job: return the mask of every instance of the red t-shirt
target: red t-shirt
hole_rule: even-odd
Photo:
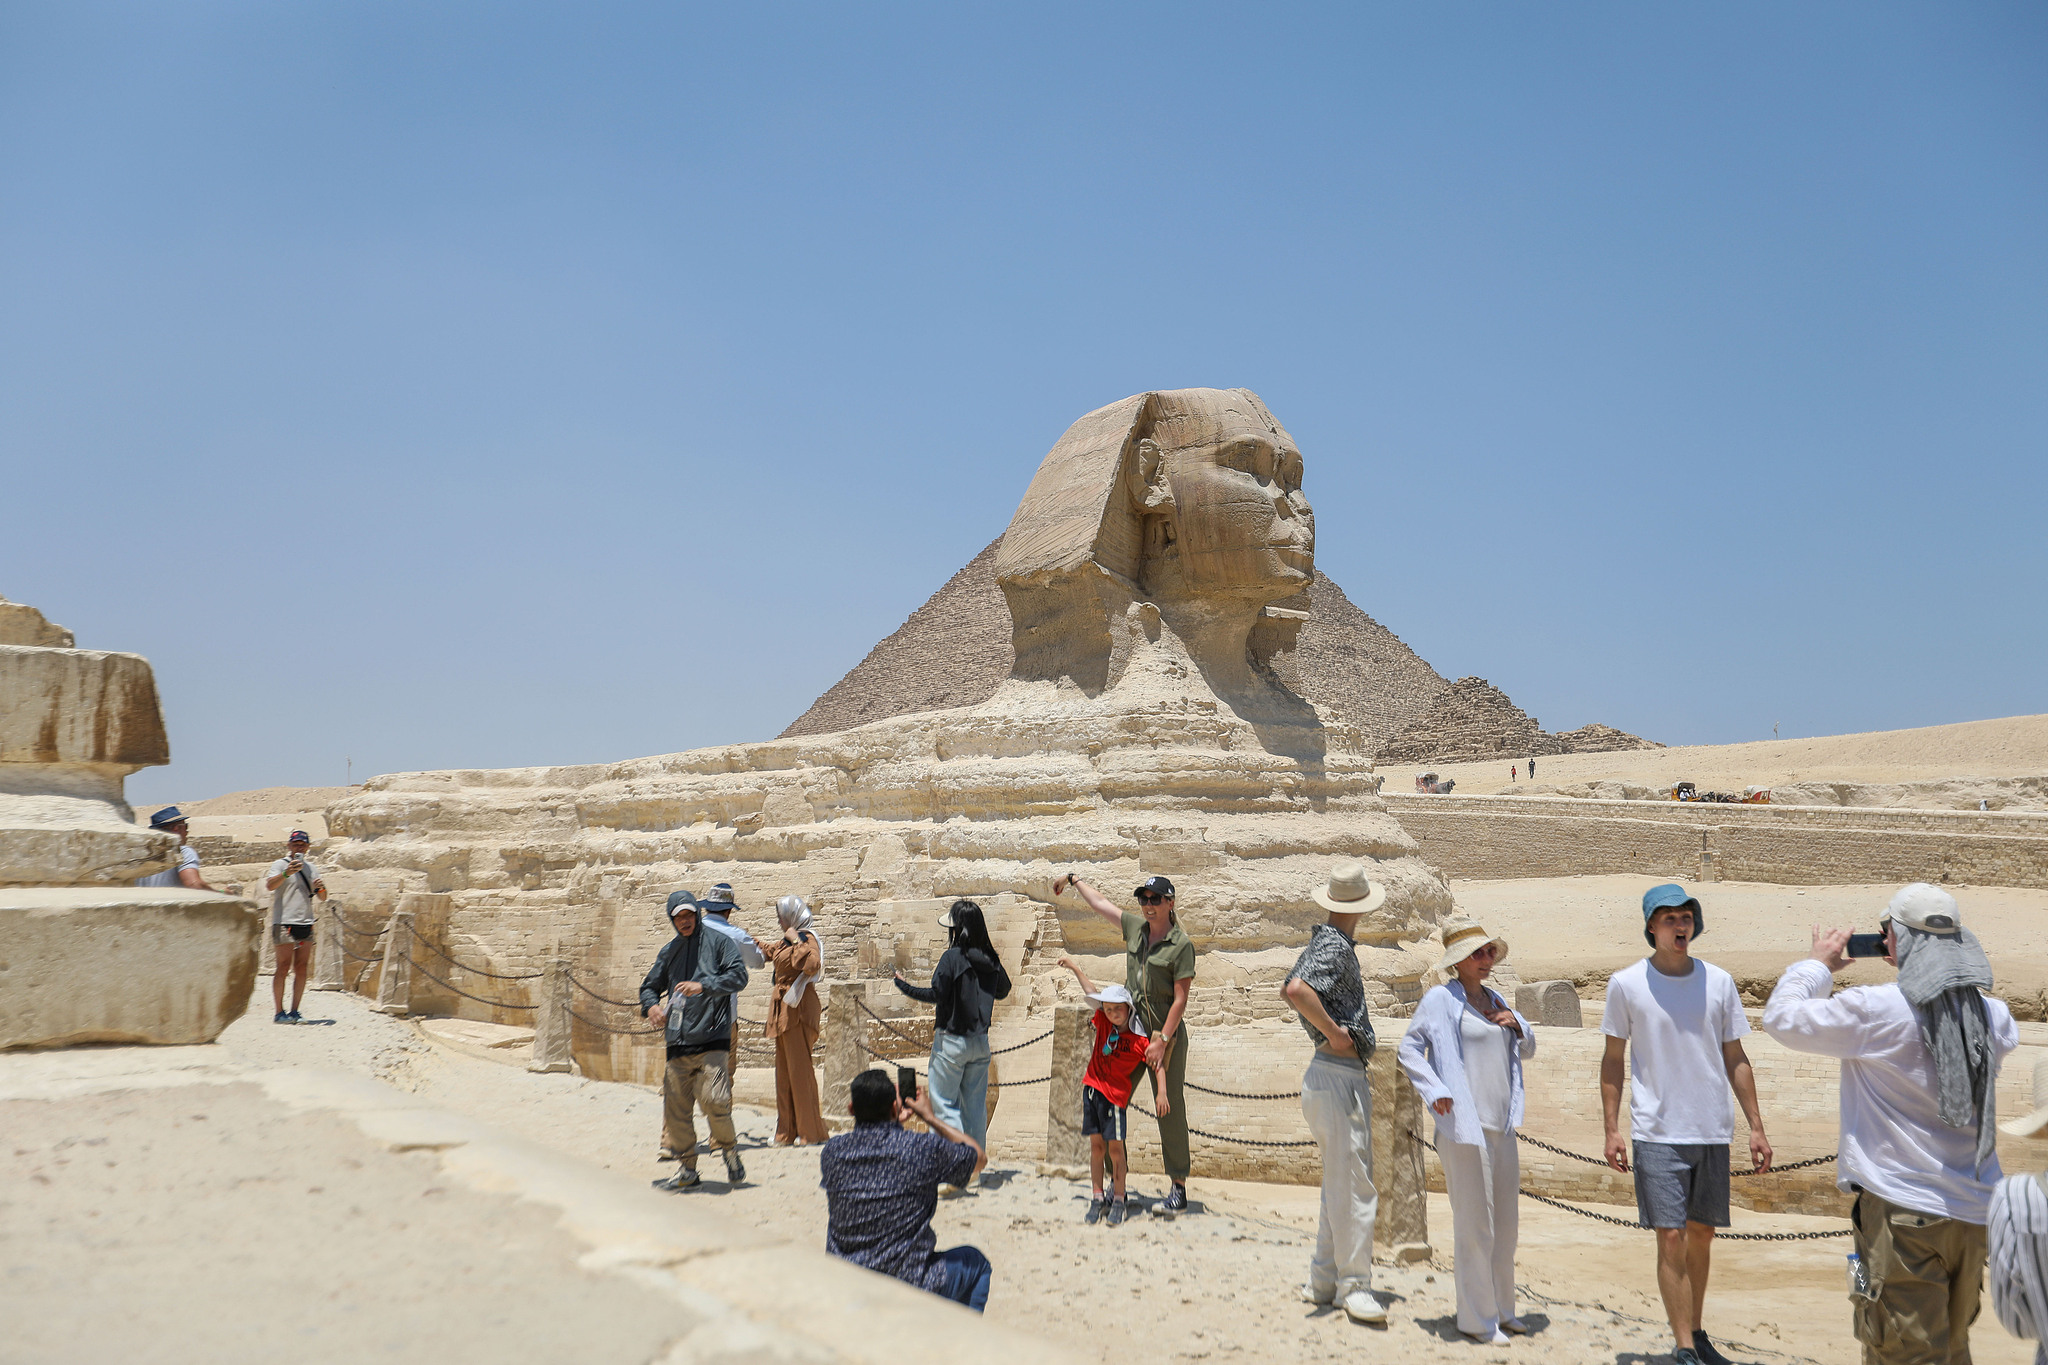
[[[1116,1030],[1103,1010],[1098,1008],[1093,1017],[1094,1042],[1083,1084],[1098,1091],[1120,1108],[1129,1105],[1138,1074],[1145,1069],[1144,1055],[1148,1040],[1144,1035],[1127,1029]]]

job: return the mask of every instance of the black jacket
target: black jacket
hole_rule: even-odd
[[[929,987],[918,987],[898,978],[897,988],[915,1000],[936,1005],[936,1025],[939,1030],[959,1035],[985,1034],[989,1028],[994,1000],[1006,999],[1011,990],[1011,981],[999,960],[979,949],[952,946],[941,957]]]
[[[692,936],[675,935],[661,950],[639,989],[642,1017],[683,981],[697,981],[703,988],[702,994],[673,1001],[664,1031],[668,1047],[686,1052],[715,1051],[729,1046],[733,1031],[734,1013],[733,997],[746,986],[750,977],[734,941],[715,931],[708,931],[700,925]]]

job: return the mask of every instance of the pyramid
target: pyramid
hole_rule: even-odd
[[[1602,724],[1594,723],[1560,735],[1541,732],[1537,720],[1521,710],[1506,694],[1483,678],[1467,676],[1454,682],[1432,699],[1431,704],[1382,745],[1375,754],[1375,763],[1455,763],[1584,752],[1658,748],[1664,746]]]
[[[781,733],[783,738],[838,732],[896,715],[973,705],[988,699],[1009,675],[1013,661],[1010,608],[994,577],[999,536]],[[1371,752],[1422,713],[1450,685],[1401,640],[1349,600],[1338,585],[1317,570],[1310,592],[1310,616],[1300,631],[1290,682],[1298,692],[1362,731],[1362,750]]]

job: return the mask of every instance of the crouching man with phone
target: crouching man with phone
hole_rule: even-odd
[[[916,1092],[916,1073],[903,1069],[898,1086],[882,1070],[870,1069],[852,1078],[849,1106],[856,1128],[829,1139],[820,1151],[821,1183],[828,1200],[827,1253],[983,1312],[993,1278],[991,1263],[977,1248],[962,1245],[939,1253],[931,1221],[936,1210],[939,1184],[964,1185],[983,1154],[975,1140],[934,1116],[930,1096]],[[901,1125],[914,1116],[931,1131],[913,1134]]]
[[[1968,1330],[1977,1313],[1987,1252],[1987,1205],[2002,1175],[1995,1149],[1995,1080],[2001,1060],[2018,1045],[2017,1027],[2006,1004],[1987,995],[1994,982],[1988,959],[1947,891],[1918,882],[1894,895],[1875,936],[1813,927],[1811,955],[1786,969],[1763,1012],[1762,1028],[1784,1047],[1841,1059],[1838,1186],[1855,1194],[1851,1212],[1856,1257],[1851,1264],[1850,1293],[1854,1331],[1866,1365],[1969,1361]],[[1832,976],[1856,956],[1880,956],[1899,969],[1896,983],[1831,992]]]

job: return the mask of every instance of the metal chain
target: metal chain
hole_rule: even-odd
[[[512,1003],[487,999],[462,990],[427,971],[415,959],[408,957],[409,965],[431,981],[463,997],[492,1007],[516,1010],[536,1010],[538,1005]]]
[[[497,980],[515,981],[539,979],[544,973],[537,972],[513,975],[499,974],[474,967],[462,962],[419,935],[415,933],[414,940],[457,968],[481,976]]]
[[[585,994],[602,1003],[622,1008],[639,1009],[640,1005],[638,1001],[619,1001],[600,995],[586,986],[575,977],[573,973],[567,973],[570,983]]]
[[[1054,1030],[1049,1029],[1044,1033],[1029,1040],[1000,1049],[991,1050],[990,1056],[997,1056],[1016,1051],[1033,1046],[1052,1036]]]
[[[340,924],[348,932],[374,939],[383,935],[389,928],[389,921],[374,931],[359,929],[349,923],[345,916],[335,909],[328,909],[321,912]]]
[[[1248,1093],[1231,1092],[1207,1087],[1183,1081],[1184,1088],[1222,1097],[1245,1100],[1267,1101],[1297,1099],[1301,1097],[1302,1092]]]
[[[925,1042],[913,1038],[891,1025],[889,1021],[877,1014],[862,1000],[856,1000],[861,1010],[887,1031],[903,1041],[921,1048],[928,1046]],[[1049,1029],[1043,1033],[1031,1039],[1000,1049],[991,1050],[990,1056],[997,1056],[1031,1047],[1051,1037],[1055,1030]]]
[[[360,962],[371,963],[380,962],[384,959],[382,954],[372,954],[366,955],[353,952],[343,943],[340,949],[346,957]]]
[[[1732,1170],[1730,1176],[1740,1178],[1787,1172],[1829,1164],[1836,1160],[1836,1153],[1784,1164],[1775,1164],[1767,1170]],[[1517,1131],[1517,1140],[1540,1149],[1581,1163],[1598,1167],[1607,1167],[1605,1160],[1569,1151]]]
[[[1192,1134],[1220,1142],[1263,1148],[1300,1148],[1317,1146],[1316,1140],[1290,1141],[1275,1141],[1238,1138],[1208,1132],[1191,1127],[1187,1130]],[[1147,1109],[1133,1098],[1129,1106],[1157,1122],[1158,1115]]]
[[[998,1077],[994,1083],[999,1090],[1008,1087],[1025,1087],[1048,1083],[1052,1079],[1051,1075],[1025,1080],[1009,1080]],[[877,1052],[864,1042],[856,1040],[857,1046],[871,1057],[880,1061],[900,1063],[901,1059]],[[927,1078],[927,1072],[915,1072],[915,1068],[910,1068],[922,1079]]]
[[[648,1029],[616,1028],[585,1017],[578,1013],[572,1008],[565,1008],[571,1018],[583,1023],[592,1028],[604,1033],[623,1035],[644,1035],[664,1032],[663,1025]]]

